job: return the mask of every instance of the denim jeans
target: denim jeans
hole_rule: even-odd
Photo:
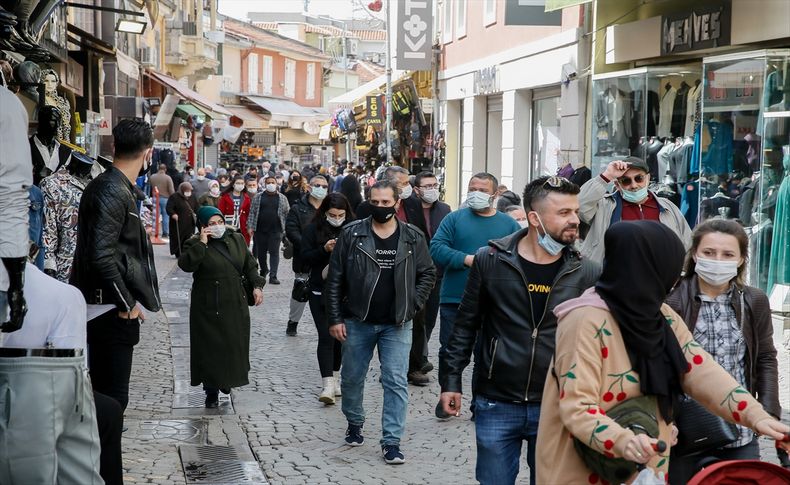
[[[159,213],[161,217],[162,222],[161,229],[161,234],[163,237],[169,234],[169,217],[166,211],[166,206],[168,201],[168,197],[159,197]]]
[[[476,418],[475,422],[477,449],[476,478],[483,485],[501,485],[514,484],[518,475],[522,441],[526,440],[528,445],[527,460],[530,471],[530,484],[535,485],[535,451],[540,411],[540,404],[520,404],[491,400],[479,394],[476,398]]]
[[[341,369],[342,411],[350,424],[360,425],[364,424],[365,418],[363,400],[365,381],[374,349],[378,349],[383,390],[382,431],[381,445],[399,445],[405,426],[408,402],[408,394],[407,371],[412,338],[412,321],[406,322],[403,326],[370,324],[351,319],[345,319],[347,338],[343,345],[343,364]]]

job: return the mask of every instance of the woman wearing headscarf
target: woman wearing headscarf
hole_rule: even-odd
[[[198,209],[198,202],[192,192],[193,190],[191,183],[184,182],[179,185],[177,193],[173,194],[168,200],[166,207],[166,212],[170,219],[170,254],[180,257],[184,242],[194,234],[196,226],[196,212]]]
[[[294,205],[303,198],[303,196],[309,192],[308,181],[303,177],[299,171],[295,170],[291,172],[284,194],[288,200],[290,206]]]
[[[773,341],[772,317],[768,298],[760,289],[745,285],[743,280],[748,256],[748,238],[742,226],[733,220],[710,219],[696,227],[692,235],[692,245],[686,257],[684,276],[667,299],[667,304],[682,316],[686,325],[698,343],[775,417],[780,417],[777,353]],[[696,464],[704,457],[714,457],[720,460],[760,460],[759,442],[749,428],[739,425],[737,441],[724,447],[710,450],[699,456],[672,456],[670,463],[670,484],[685,484],[697,469]]]
[[[199,206],[208,206],[217,207],[220,196],[220,185],[219,181],[215,180],[211,180],[209,183],[209,191],[198,199]]]
[[[685,251],[678,237],[666,226],[652,221],[614,223],[605,234],[605,257],[602,274],[596,285],[580,297],[561,304],[555,310],[558,320],[555,359],[544,388],[538,436],[537,483],[602,483],[602,478],[588,468],[574,445],[574,439],[581,441],[583,451],[643,464],[656,473],[667,473],[670,450],[656,451],[658,439],[671,446],[673,411],[682,392],[688,394],[713,413],[776,439],[781,439],[790,428],[772,418],[753,397],[695,342],[685,323],[664,301],[679,277]],[[608,416],[617,405],[640,396],[654,396],[650,413],[656,417],[657,436],[637,435]]]
[[[260,305],[263,299],[262,289],[266,281],[259,275],[257,262],[248,249],[245,240],[237,230],[225,225],[224,215],[216,208],[204,205],[197,212],[200,232],[186,241],[177,265],[184,271],[193,273],[190,308],[190,385],[195,386],[202,384],[206,394],[205,407],[212,408],[218,407],[218,390],[229,393],[231,388],[248,384],[250,328],[250,317],[246,294],[242,281],[242,274],[254,285],[255,305]]]

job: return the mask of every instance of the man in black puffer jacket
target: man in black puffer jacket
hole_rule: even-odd
[[[448,346],[446,362],[440,361],[441,391],[440,401],[446,413],[458,417],[462,398],[462,373],[470,361],[476,341],[480,343],[475,359],[474,380],[477,453],[476,479],[483,484],[515,483],[522,441],[527,440],[531,484],[535,484],[535,451],[541,400],[548,369],[554,353],[557,319],[553,312],[555,305],[579,296],[595,284],[601,268],[595,263],[580,258],[579,253],[571,248],[578,234],[579,187],[560,177],[540,177],[526,187],[523,200],[530,227],[490,243],[476,253]]]
[[[143,173],[151,163],[153,140],[152,128],[145,121],[123,120],[114,129],[114,164],[89,184],[83,193],[78,216],[80,221],[72,273],[70,283],[81,291],[88,304],[88,319],[87,336],[90,374],[94,390],[113,397],[125,409],[128,402],[128,392],[134,346],[139,340],[140,322],[145,319],[141,306],[153,312],[159,311],[161,306],[152,249],[137,208],[133,184],[139,173]]]

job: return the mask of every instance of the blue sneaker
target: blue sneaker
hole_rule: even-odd
[[[364,438],[362,434],[362,425],[356,425],[349,423],[346,433],[345,439],[345,443],[350,446],[362,446],[364,443]]]
[[[405,458],[398,445],[385,445],[381,447],[384,460],[387,464],[401,464],[405,463]]]

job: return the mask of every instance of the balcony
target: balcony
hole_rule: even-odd
[[[218,59],[218,44],[206,38],[204,34],[198,35],[196,22],[185,22],[178,20],[167,22],[166,43],[166,63],[170,69],[179,74],[179,77],[186,76],[200,78],[216,73],[220,63]]]

